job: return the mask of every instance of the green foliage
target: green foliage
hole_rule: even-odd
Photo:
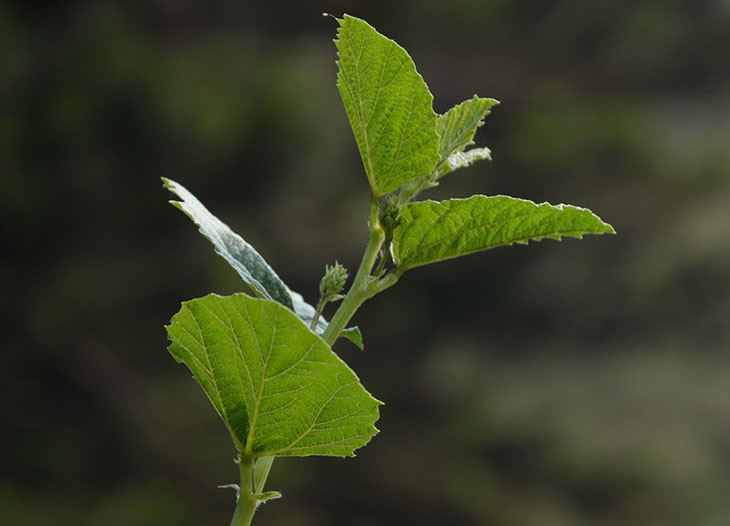
[[[581,237],[585,234],[615,233],[613,229],[589,210],[569,205],[552,205],[545,203],[538,205],[531,201],[504,196],[490,196],[476,195],[466,199],[453,199],[441,202],[429,201],[408,204],[402,211],[402,221],[394,233],[393,252],[396,265],[401,272],[414,267],[461,256],[487,249],[516,243],[525,244],[530,240],[537,241],[546,238],[560,240],[562,236]]]
[[[352,456],[355,449],[364,446],[377,431],[373,424],[377,419],[379,402],[364,389],[351,369],[290,310],[271,300],[253,298],[242,294],[226,297],[211,295],[185,302],[166,329],[171,342],[169,350],[176,360],[188,366],[228,428],[240,452],[252,457],[323,455]]]
[[[345,15],[338,23],[338,84],[372,190],[368,241],[359,268],[347,293],[342,296],[349,274],[341,265],[327,266],[320,284],[320,300],[316,309],[284,283],[259,253],[217,218],[180,184],[164,178],[164,186],[183,200],[171,202],[189,216],[258,298],[237,294],[230,297],[210,296],[185,302],[167,328],[172,356],[189,367],[228,429],[240,454],[241,486],[233,525],[249,525],[258,504],[279,494],[263,490],[274,457],[313,455],[352,456],[375,435],[380,402],[365,390],[356,375],[329,347],[342,335],[362,347],[362,336],[357,328],[345,328],[357,309],[367,300],[395,284],[405,270],[491,248],[547,238],[613,233],[614,229],[587,209],[566,205],[539,204],[511,197],[475,195],[467,199],[410,202],[421,192],[437,184],[442,175],[491,157],[488,147],[471,148],[476,131],[497,101],[475,96],[438,117],[432,108],[432,95],[405,50],[361,20]],[[321,315],[328,301],[343,300],[329,324]]]
[[[346,15],[339,23],[338,37],[335,41],[339,55],[338,65],[339,69],[337,84],[358,145],[373,194],[378,197],[394,190],[408,180],[431,173],[439,159],[439,138],[435,126],[437,117],[432,107],[433,97],[407,52],[395,42],[383,36],[363,20]]]
[[[475,95],[472,99],[463,102],[451,109],[446,114],[438,116],[437,127],[440,139],[439,144],[439,153],[440,157],[436,172],[439,177],[459,168],[468,166],[474,162],[485,159],[491,160],[490,150],[486,148],[476,148],[463,153],[466,147],[474,144],[473,139],[478,127],[484,124],[484,119],[490,112],[492,107],[499,103],[495,99],[481,98]]]
[[[291,295],[287,287],[257,251],[224,223],[208,211],[206,207],[191,193],[179,183],[166,178],[162,178],[164,187],[180,197],[181,201],[170,201],[172,205],[180,209],[199,227],[199,231],[214,245],[215,251],[229,263],[238,273],[246,284],[250,286],[253,292],[258,296],[276,301],[293,309],[295,308]]]
[[[181,210],[199,227],[199,231],[214,245],[215,251],[229,263],[257,296],[276,301],[292,309],[308,325],[315,319],[315,308],[304,300],[302,295],[288,288],[264,259],[255,249],[213,214],[191,193],[179,183],[163,177],[163,186],[182,199],[182,201],[169,201],[172,205]],[[357,327],[344,329],[341,335],[362,349],[363,345],[362,335]],[[324,318],[318,317],[315,331],[320,335],[329,325]]]

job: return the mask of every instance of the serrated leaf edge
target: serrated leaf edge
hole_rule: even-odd
[[[580,239],[587,234],[616,234],[614,228],[603,220],[589,209],[575,205],[563,204],[553,204],[546,202],[538,204],[530,200],[503,195],[488,196],[481,194],[476,194],[468,198],[453,198],[446,201],[468,201],[475,197],[503,197],[535,205],[536,209],[529,213],[514,215],[502,221],[493,224],[498,225],[513,220],[522,216],[527,216],[545,206],[562,210],[566,208],[588,212],[601,223],[604,229],[600,230],[590,230],[582,229],[574,231],[559,231],[538,235],[529,235],[506,242],[502,242],[466,251],[456,255],[431,260],[411,266],[402,261],[398,261],[397,251],[393,250],[397,273],[402,273],[407,270],[428,264],[435,263],[503,246],[510,246],[516,244],[526,245],[530,241],[540,241],[544,239],[552,239],[561,242],[563,237],[571,237]],[[446,239],[451,239],[466,232],[486,227],[482,225],[459,231],[457,234],[449,235],[426,247],[421,248],[413,254],[420,254],[441,243]],[[424,200],[412,204],[426,203],[441,204],[443,202],[432,200]],[[437,221],[428,230],[433,228],[444,216],[440,216]]]
[[[407,122],[409,122],[412,115],[412,106],[415,98],[416,84],[419,79],[426,88],[431,109],[433,113],[433,95],[423,77],[418,71],[409,52],[394,40],[384,35],[364,20],[344,13],[342,19],[335,18],[339,25],[337,37],[334,41],[338,49],[338,59],[335,63],[338,67],[338,86],[342,77],[351,97],[355,104],[355,108],[366,145],[367,154],[363,160],[367,175],[375,200],[396,189],[407,181],[402,181],[395,185],[391,183],[392,177],[386,180],[384,184],[379,185],[375,178],[373,163],[373,156],[367,131],[367,126],[377,110],[377,100],[373,107],[373,113],[366,119],[362,111],[362,99],[359,93],[357,97],[351,88],[355,83],[349,80],[341,67],[342,57],[340,56],[338,42],[342,41],[340,35],[344,22],[348,19],[364,23],[378,35],[389,43],[388,54],[393,49],[399,49],[403,51],[409,60],[416,75],[414,82],[411,86],[411,109],[408,115]],[[437,138],[436,149],[438,154],[439,137],[437,124],[439,115],[434,112],[434,130]],[[402,138],[408,126],[404,126],[399,145],[399,151],[405,141],[412,137]],[[420,177],[427,174],[413,174],[409,180]],[[418,152],[430,143],[425,142],[415,151]],[[434,163],[433,170],[438,165],[439,161],[437,158]],[[393,167],[398,162],[397,157],[393,162]],[[379,88],[378,97],[382,88],[382,84]],[[387,56],[383,66],[384,68],[387,61]],[[379,143],[379,137],[374,143]],[[353,56],[356,54],[352,48]],[[424,128],[420,127],[418,133]]]
[[[320,335],[310,330],[317,340],[326,347],[335,359],[353,375],[354,381],[347,384],[359,383],[364,391],[375,404],[376,417],[371,426],[372,432],[354,435],[341,440],[329,441],[322,445],[334,445],[362,437],[369,437],[368,441],[352,449],[351,453],[343,454],[300,453],[292,455],[288,452],[294,451],[315,450],[321,445],[317,444],[298,447],[293,446],[302,439],[316,426],[318,417],[315,417],[314,422],[308,429],[286,447],[275,450],[249,451],[254,458],[269,456],[319,456],[354,457],[355,451],[367,445],[380,431],[375,425],[379,418],[379,409],[384,403],[365,389],[359,377],[352,368],[333,351]],[[201,297],[181,302],[181,308],[172,318],[169,324],[165,326],[169,342],[168,351],[177,363],[185,365],[191,372],[196,381],[201,387],[206,396],[210,397],[208,393],[197,376],[181,358],[172,353],[171,347],[176,344],[182,348],[205,368],[205,364],[181,342],[172,340],[170,336],[170,329],[176,316],[180,315],[186,306],[200,332],[203,342],[201,326],[189,306],[194,302],[211,297],[218,299],[225,299],[243,295],[253,301],[261,301],[273,304],[279,308],[289,312],[304,328],[309,329],[302,319],[290,309],[274,300],[263,298],[256,298],[240,293],[224,296],[215,293],[211,293]],[[261,401],[261,392],[256,399],[256,407],[253,414],[247,409],[249,430],[245,443],[239,441],[227,414],[216,379],[212,372],[212,365],[209,358],[206,354],[209,379],[214,388],[220,408],[216,405],[215,400],[211,400],[212,404],[229,431],[238,448],[243,451],[251,441],[255,440],[255,431],[256,417]],[[321,412],[343,386],[340,386],[320,408],[319,413]],[[243,352],[237,341],[233,343],[238,347],[238,354]],[[346,418],[354,413],[335,418]],[[221,323],[225,324],[221,319]]]

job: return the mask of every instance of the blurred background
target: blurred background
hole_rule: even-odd
[[[236,481],[231,440],[187,370],[169,357],[164,326],[186,298],[243,290],[239,279],[183,214],[169,206],[159,176],[177,179],[261,252],[289,285],[314,303],[323,266],[337,259],[354,271],[366,242],[367,183],[336,86],[335,22],[320,12],[360,16],[408,49],[434,94],[439,113],[476,93],[501,100],[476,138],[493,149],[494,160],[454,174],[427,197],[499,194],[586,206],[614,225],[618,234],[500,249],[411,271],[396,286],[367,304],[355,319],[365,333],[365,353],[342,341],[334,348],[384,402],[377,438],[354,459],[280,459],[267,485],[285,495],[257,513],[256,525],[724,526],[730,523],[730,8],[728,0],[558,1],[457,0],[425,2],[74,1],[0,3],[0,283],[3,344],[0,401],[0,525],[179,526],[228,525],[233,511],[233,493],[215,486]]]

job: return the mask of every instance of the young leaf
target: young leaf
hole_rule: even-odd
[[[475,95],[472,99],[460,103],[445,114],[438,117],[437,128],[440,136],[439,149],[440,158],[437,169],[438,178],[456,169],[467,166],[478,160],[485,159],[491,159],[489,149],[485,148],[470,150],[459,156],[458,153],[462,152],[466,147],[474,144],[473,139],[477,129],[484,123],[483,119],[490,113],[491,109],[499,101],[489,98],[481,98]]]
[[[354,372],[332,352],[327,344],[310,330],[294,313],[275,302],[237,294],[226,298],[213,294],[186,302],[166,328],[171,342],[169,350],[175,359],[189,368],[208,396],[242,453],[256,457],[324,455],[337,456],[354,456],[354,450],[367,444],[378,431],[374,426],[381,404],[363,388]]]
[[[432,95],[407,52],[395,42],[382,35],[363,20],[346,15],[339,22],[338,37],[335,41],[338,51],[338,87],[357,142],[373,194],[377,198],[396,189],[407,180],[431,173],[439,159],[439,140],[436,129],[436,115],[432,107]]]
[[[441,202],[429,201],[412,203],[403,208],[399,227],[394,232],[393,253],[398,273],[419,266],[452,258],[491,248],[516,243],[525,244],[530,240],[537,241],[546,238],[560,240],[562,236],[581,237],[585,234],[615,233],[614,229],[587,209],[568,205],[537,204],[531,201],[505,196],[490,196],[476,195],[466,199],[453,199]]]
[[[464,152],[460,151],[452,154],[448,157],[444,166],[439,169],[439,177],[457,169],[467,167],[480,160],[491,160],[491,151],[486,147],[482,147],[480,148],[474,148]]]
[[[341,332],[340,336],[346,338],[356,345],[360,350],[364,350],[364,344],[362,335],[359,327],[355,326],[346,328]]]
[[[215,251],[229,263],[244,281],[259,296],[276,301],[290,308],[309,325],[314,317],[315,311],[314,307],[305,301],[300,294],[288,288],[257,251],[224,223],[210,212],[195,196],[179,183],[166,178],[162,178],[165,187],[183,200],[169,202],[181,210],[199,227],[199,231],[214,245]],[[363,346],[362,336],[357,326],[342,331],[342,336],[350,340],[362,350]],[[329,323],[321,316],[314,331],[321,335],[326,329]]]
[[[196,197],[180,184],[167,178],[162,178],[164,186],[182,200],[169,202],[181,210],[199,227],[199,231],[214,245],[215,251],[233,267],[243,280],[259,296],[276,301],[294,310],[291,297],[286,286],[273,270],[252,246],[247,243],[224,223],[211,213],[207,209]]]

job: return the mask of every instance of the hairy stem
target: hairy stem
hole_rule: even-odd
[[[246,455],[242,455],[239,463],[240,475],[240,487],[237,505],[235,511],[231,524],[231,526],[250,526],[259,501],[255,496],[253,489],[253,475],[254,461],[253,457]]]
[[[379,205],[377,199],[371,200],[369,231],[369,240],[352,285],[339,308],[334,315],[322,337],[331,347],[357,310],[365,301],[394,284],[397,280],[396,275],[389,275],[379,280],[374,278],[371,274],[386,237],[385,231],[380,223],[379,216]]]
[[[314,331],[317,325],[319,319],[327,302],[327,298],[320,298],[314,315],[310,327],[311,330]]]
[[[353,283],[350,289],[321,337],[331,346],[360,306],[368,299],[396,283],[399,276],[392,272],[379,280],[371,275],[386,237],[386,234],[379,220],[379,206],[377,200],[371,202],[369,230],[369,240]],[[273,457],[262,457],[260,469],[255,469],[253,456],[243,454],[239,464],[241,479],[238,503],[230,526],[250,526],[254,514],[258,505],[261,501],[263,487],[274,459]],[[316,326],[316,322],[328,300],[323,297],[318,304],[312,326]]]

